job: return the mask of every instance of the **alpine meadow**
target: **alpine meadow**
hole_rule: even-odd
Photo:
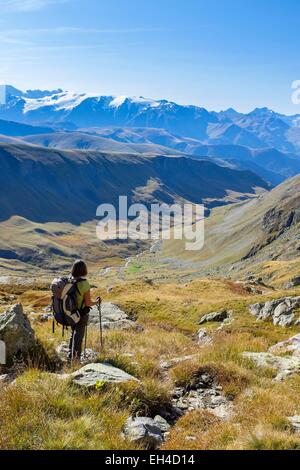
[[[299,2],[218,0],[158,1],[84,0],[0,0],[0,451],[8,451],[103,451],[108,464],[142,468],[141,456],[151,451],[153,465],[158,455],[169,455],[165,464],[193,465],[197,451],[277,451],[300,450],[300,85],[300,72],[297,60]],[[172,458],[178,450],[187,452],[177,462]]]

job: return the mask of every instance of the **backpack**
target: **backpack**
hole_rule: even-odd
[[[73,327],[79,322],[81,318],[79,310],[80,307],[77,304],[77,292],[79,292],[77,284],[81,280],[76,280],[71,277],[61,277],[54,279],[51,285],[52,297],[52,306],[54,318],[56,322],[64,327]]]

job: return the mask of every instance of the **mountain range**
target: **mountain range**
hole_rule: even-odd
[[[270,147],[285,152],[300,153],[300,115],[288,116],[272,111],[266,108],[256,109],[247,114],[239,113],[232,109],[220,112],[209,112],[205,108],[191,105],[185,106],[166,100],[156,100],[137,97],[92,96],[84,93],[80,94],[64,91],[60,89],[49,91],[31,90],[24,92],[11,86],[6,86],[6,104],[0,107],[0,118],[30,124],[49,125],[73,130],[84,127],[126,127],[161,128],[180,136],[188,137],[200,140],[203,144],[224,145],[240,145],[255,148],[263,148]]]
[[[31,90],[24,92],[7,86],[7,103],[0,107],[0,155],[1,167],[0,224],[11,222],[13,228],[26,221],[35,224],[60,223],[78,227],[94,219],[97,206],[105,202],[117,204],[119,194],[126,194],[130,201],[146,204],[184,202],[204,203],[208,210],[206,233],[208,237],[205,248],[199,255],[189,254],[188,262],[209,269],[241,262],[253,269],[253,263],[280,257],[285,247],[296,257],[299,250],[297,230],[299,222],[298,201],[300,166],[300,147],[298,143],[300,128],[300,115],[287,116],[262,108],[245,115],[232,109],[216,113],[196,106],[183,106],[164,100],[105,96],[95,97],[56,90],[52,91]],[[29,256],[21,240],[15,240],[7,252],[8,240],[0,243],[0,258],[26,261]],[[165,245],[165,256],[170,257],[175,253],[183,259],[187,256],[176,242]],[[38,246],[29,250],[35,260],[40,246]]]

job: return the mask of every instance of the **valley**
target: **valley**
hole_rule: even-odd
[[[182,106],[166,100],[105,96],[97,97],[57,90],[23,92],[7,86],[8,100],[0,109],[0,338],[7,342],[8,364],[0,366],[0,449],[37,450],[156,450],[300,450],[300,328],[299,324],[300,302],[300,161],[298,116],[285,116],[263,108],[245,115],[232,109],[217,113],[195,106]],[[117,207],[120,194],[128,196],[129,203],[143,204],[148,208],[153,204],[205,204],[205,242],[202,250],[185,251],[185,240],[129,240],[99,241],[96,236],[96,212],[98,204],[111,203]],[[76,258],[83,258],[88,265],[93,297],[100,295],[103,301],[104,348],[100,341],[98,309],[91,310],[86,353],[79,362],[67,363],[68,335],[52,325],[50,284],[54,277],[68,274]]]

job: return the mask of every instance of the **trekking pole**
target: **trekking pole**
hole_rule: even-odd
[[[87,343],[88,327],[88,326],[87,324],[85,334],[85,338],[84,353],[84,359],[86,359],[86,355]]]
[[[103,340],[103,336],[102,319],[102,313],[101,304],[101,300],[99,297],[98,308],[99,314],[99,318],[100,336],[100,345],[102,351],[104,346]]]

